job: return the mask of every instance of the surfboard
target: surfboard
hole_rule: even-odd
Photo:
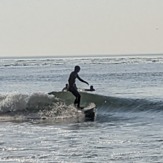
[[[84,112],[85,116],[85,121],[94,121],[95,119],[95,113],[96,105],[93,103],[91,103],[85,107],[83,107],[82,111]]]

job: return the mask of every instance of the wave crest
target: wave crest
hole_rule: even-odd
[[[12,118],[11,117],[15,119],[18,118],[22,120],[33,119],[51,119],[55,120],[62,119],[79,119],[84,117],[83,113],[78,111],[73,105],[67,105],[60,99],[53,96],[50,96],[46,94],[42,93],[35,93],[31,95],[19,94],[15,94],[1,95],[0,98],[0,116],[4,118],[5,117],[3,116]]]

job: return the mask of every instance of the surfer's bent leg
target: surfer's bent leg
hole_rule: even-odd
[[[76,98],[74,102],[74,105],[77,105],[77,107],[80,107],[80,100],[81,96],[78,91],[74,88],[69,88],[69,90]]]

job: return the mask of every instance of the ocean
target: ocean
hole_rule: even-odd
[[[0,162],[7,163],[98,163],[104,162],[113,163],[144,163],[163,162],[163,66],[163,55],[140,55],[138,56],[121,56],[71,57],[40,57],[0,58],[0,154]],[[83,115],[78,113],[72,104],[68,105],[63,98],[58,98],[52,95],[47,94],[52,91],[60,92],[67,82],[70,72],[73,71],[75,65],[79,65],[81,69],[79,76],[86,81],[97,90],[93,92],[84,92],[82,105],[92,102],[96,103],[96,116],[95,121],[84,121]],[[89,88],[86,84],[76,80],[77,87],[81,90]]]

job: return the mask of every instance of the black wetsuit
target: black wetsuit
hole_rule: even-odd
[[[74,102],[74,105],[77,105],[77,107],[80,107],[80,102],[81,96],[77,90],[77,88],[75,84],[75,81],[77,77],[78,79],[84,81],[78,76],[77,72],[73,71],[70,75],[68,80],[69,84],[69,90],[76,98]]]

